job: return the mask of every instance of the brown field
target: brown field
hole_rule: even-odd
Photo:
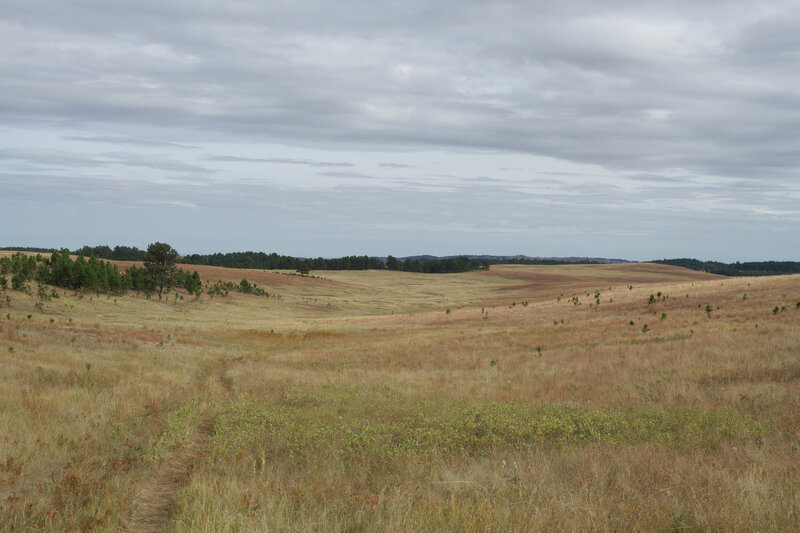
[[[249,279],[270,292],[269,298],[236,294],[193,300],[183,293],[154,297],[59,293],[47,301],[12,290],[0,292],[0,530],[11,531],[371,531],[800,531],[800,276],[725,278],[657,264],[554,266],[496,266],[487,272],[427,275],[381,271],[312,272],[316,279],[266,271],[196,267],[204,281]]]

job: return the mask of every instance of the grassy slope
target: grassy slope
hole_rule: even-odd
[[[45,303],[9,290],[0,328],[0,523],[14,529],[75,529],[124,525],[135,530],[145,493],[174,458],[193,449],[191,474],[174,492],[167,519],[177,531],[258,530],[615,530],[675,528],[789,530],[799,526],[800,334],[799,276],[728,279],[661,265],[494,266],[490,271],[448,275],[424,275],[390,272],[320,272],[321,279],[207,267],[197,268],[205,280],[248,278],[281,297],[203,297],[199,302],[65,294]],[[199,428],[212,421],[213,429],[198,443]]]

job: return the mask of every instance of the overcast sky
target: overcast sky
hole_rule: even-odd
[[[0,244],[63,247],[168,242],[182,253],[255,250],[301,256],[448,254],[468,253],[595,256],[642,260],[674,256],[722,260],[800,260],[800,8],[798,0],[535,1],[199,0],[1,0],[0,25]]]

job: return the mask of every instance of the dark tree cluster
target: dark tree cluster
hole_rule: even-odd
[[[34,256],[18,252],[9,257],[0,257],[0,276],[11,275],[11,289],[24,290],[28,281],[33,281],[73,290],[84,290],[107,293],[122,294],[129,290],[162,292],[173,287],[181,287],[194,294],[199,294],[203,286],[197,272],[191,273],[177,269],[173,263],[178,254],[168,245],[161,243],[153,243],[148,249],[144,267],[131,266],[123,273],[114,265],[94,257],[87,259],[80,254],[74,261],[67,249],[52,253],[49,258],[39,254]]]
[[[72,251],[73,255],[82,255],[85,257],[96,257],[100,259],[104,259],[120,261],[144,261],[148,251],[138,249],[137,247],[121,246],[115,246],[113,249],[106,245],[100,246],[85,246],[77,250]]]
[[[665,264],[687,268],[693,270],[728,276],[763,276],[793,274],[800,273],[800,262],[788,261],[771,261],[726,263],[711,261],[701,261],[696,259],[684,258],[677,259],[665,259],[653,261],[655,263]]]
[[[439,259],[411,259],[401,260],[389,255],[386,263],[386,267],[391,270],[425,273],[456,273],[489,268],[489,261],[485,259],[474,259],[464,256]]]
[[[226,267],[231,268],[258,269],[266,270],[271,269],[297,269],[298,260],[292,257],[279,255],[276,253],[267,254],[263,252],[249,252],[218,253],[205,255],[196,254],[192,254],[182,257],[180,262],[185,264]]]
[[[135,246],[116,246],[112,249],[109,245],[90,246],[86,245],[81,248],[70,251],[72,255],[88,257],[94,257],[101,259],[120,261],[144,261],[147,251],[141,250]],[[18,251],[36,253],[49,254],[62,251],[54,248],[28,247],[2,247],[0,250]]]
[[[280,255],[276,253],[250,252],[217,253],[208,255],[193,254],[182,257],[179,262],[186,264],[214,266],[236,268],[271,270],[277,269],[300,270],[305,264],[309,269],[320,270],[351,270],[384,269],[385,265],[381,259],[367,256],[348,256],[340,258],[328,259],[324,258],[308,259]]]
[[[296,258],[275,253],[251,252],[218,253],[205,255],[193,254],[182,257],[168,245],[163,243],[153,243],[146,250],[125,246],[85,246],[71,253],[81,258],[85,257],[123,261],[144,261],[144,268],[134,266],[119,274],[120,280],[108,269],[116,269],[110,265],[103,267],[105,274],[98,273],[103,269],[93,263],[87,270],[93,273],[90,278],[68,283],[59,277],[61,286],[71,288],[83,287],[92,290],[118,292],[128,290],[158,290],[159,294],[173,286],[184,286],[192,293],[200,285],[199,281],[184,279],[186,274],[177,274],[174,263],[234,268],[271,270],[295,270],[305,276],[312,270],[391,270],[424,273],[454,273],[488,268],[492,261],[485,258],[455,257],[441,258],[423,257],[400,259],[390,256],[386,259],[367,256],[347,256],[339,258]],[[69,250],[53,251],[53,258],[57,255],[69,257]],[[75,268],[80,271],[86,270],[83,264],[93,260],[78,259],[82,264]]]
[[[9,247],[0,247],[0,251],[18,251],[36,253],[49,254],[59,250],[53,248],[31,247],[11,246]]]
[[[311,270],[350,270],[385,269],[385,264],[381,259],[374,257],[370,257],[366,256],[347,256],[339,258],[326,259],[321,257],[314,259],[309,259],[306,261]]]
[[[274,269],[285,269],[294,270],[306,274],[311,270],[365,270],[370,269],[381,270],[385,269],[412,272],[431,273],[453,273],[488,268],[489,262],[485,259],[473,259],[466,257],[459,257],[439,259],[411,259],[401,260],[390,255],[385,262],[381,258],[365,256],[347,256],[339,258],[316,258],[306,259],[280,255],[274,253],[268,254],[261,252],[238,252],[234,253],[218,253],[207,255],[194,254],[182,257],[179,261],[186,264],[216,266],[232,268],[246,268],[267,270]]]
[[[542,259],[522,257],[509,257],[507,258],[492,258],[487,260],[491,264],[506,264],[529,265],[567,265],[590,264],[601,264],[601,262],[589,259],[564,260],[558,259]]]

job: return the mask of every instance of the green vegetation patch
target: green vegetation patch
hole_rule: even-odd
[[[693,410],[627,409],[592,410],[562,405],[535,405],[486,401],[475,403],[465,400],[438,402],[395,398],[391,401],[367,399],[361,394],[354,394],[349,401],[334,393],[324,402],[319,402],[319,395],[276,404],[261,399],[227,405],[217,416],[211,454],[219,458],[240,455],[299,458],[320,453],[337,455],[345,459],[352,456],[380,458],[406,456],[461,454],[481,457],[496,451],[529,449],[538,446],[630,445],[645,443],[675,447],[697,447],[716,444],[723,439],[735,437],[753,437],[762,433],[759,425],[742,413],[731,412],[720,414]]]
[[[149,450],[144,453],[143,458],[145,462],[153,462],[157,463],[162,460],[168,447],[185,444],[190,438],[203,413],[202,407],[196,399],[182,403],[173,410],[165,414],[163,424],[162,432],[152,444]]]
[[[35,384],[42,385],[47,385],[55,387],[73,387],[84,388],[90,390],[100,390],[112,387],[120,383],[121,377],[119,374],[110,375],[104,374],[100,374],[91,371],[91,365],[87,364],[85,372],[77,372],[73,370],[66,371],[54,370],[46,370],[41,367],[36,367],[33,373],[32,380]]]

